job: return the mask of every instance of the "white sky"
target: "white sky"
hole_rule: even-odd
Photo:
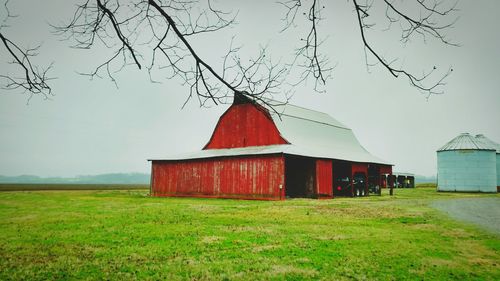
[[[2,30],[24,46],[44,43],[36,60],[43,65],[54,61],[55,65],[52,74],[58,78],[51,83],[55,96],[50,101],[34,98],[26,106],[26,96],[0,90],[0,175],[32,174],[42,176],[68,176],[114,172],[149,172],[148,158],[201,149],[208,140],[215,124],[228,105],[200,108],[194,99],[182,110],[180,109],[189,91],[175,80],[164,80],[162,84],[150,84],[146,71],[139,71],[131,67],[117,74],[119,89],[107,80],[90,80],[75,73],[88,71],[103,61],[102,50],[77,50],[68,48],[69,42],[59,41],[51,33],[47,23],[59,23],[68,19],[73,9],[73,4],[63,0],[41,1],[17,0],[9,6],[19,17],[11,21],[12,28]],[[362,45],[350,1],[337,1],[326,6],[325,21],[321,23],[321,33],[328,38],[322,49],[337,66],[324,94],[315,93],[308,86],[297,88],[291,103],[325,112],[352,128],[361,143],[371,153],[396,165],[394,170],[426,175],[436,175],[436,149],[462,132],[481,133],[500,143],[500,35],[496,13],[500,10],[500,1],[492,0],[476,1],[462,1],[459,5],[460,19],[448,34],[451,39],[460,43],[462,47],[445,47],[430,40],[424,45],[417,41],[403,49],[387,40],[391,34],[374,33],[374,46],[384,54],[397,54],[413,69],[422,71],[435,65],[443,71],[451,66],[455,70],[448,79],[444,95],[434,96],[428,100],[403,79],[395,79],[381,67],[373,67],[367,73]],[[227,48],[230,36],[236,35],[236,42],[244,45],[242,56],[255,52],[259,45],[269,44],[273,57],[285,56],[298,43],[293,33],[277,34],[281,26],[282,9],[273,1],[230,1],[232,11],[239,10],[238,25],[222,34],[216,34],[193,42],[195,48],[210,62],[217,64]],[[0,49],[0,55],[3,62],[4,51]]]

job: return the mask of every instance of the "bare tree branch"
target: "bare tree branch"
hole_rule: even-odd
[[[119,39],[123,44],[123,47],[128,49],[135,63],[138,67],[140,69],[141,69],[141,65],[137,59],[137,57],[129,42],[128,38],[123,35],[120,29],[119,24],[116,19],[113,13],[102,4],[101,0],[97,0],[97,5],[102,12],[108,17]],[[129,20],[131,19],[126,19]]]
[[[158,82],[153,77],[153,72],[156,68],[167,72],[167,79],[178,78],[190,91],[186,102],[196,96],[202,106],[207,105],[207,101],[217,104],[229,101],[228,97],[240,93],[254,100],[259,100],[265,104],[270,102],[264,96],[270,97],[284,80],[285,73],[284,68],[272,62],[264,47],[250,65],[243,65],[237,53],[239,48],[233,47],[231,42],[230,50],[224,58],[223,69],[218,71],[198,53],[195,47],[188,41],[190,37],[204,33],[219,31],[234,24],[236,15],[217,9],[210,0],[205,1],[206,8],[199,10],[200,0],[139,0],[130,5],[122,5],[119,0],[87,0],[79,4],[69,23],[55,28],[56,33],[66,39],[75,42],[74,47],[86,49],[102,44],[112,50],[112,55],[91,72],[85,74],[91,77],[101,77],[103,72],[111,81],[115,82],[114,73],[111,69],[121,69],[132,63],[140,69],[144,58],[151,57],[147,69],[151,81]]]
[[[141,69],[143,65],[148,65],[147,69],[151,82],[159,82],[153,77],[158,70],[168,79],[177,78],[190,90],[186,102],[195,97],[202,106],[227,102],[230,96],[239,93],[264,103],[268,100],[264,95],[271,95],[284,91],[284,84],[294,87],[309,80],[314,80],[314,90],[322,91],[335,66],[331,66],[328,58],[320,49],[325,39],[320,36],[320,22],[324,19],[321,12],[325,9],[320,0],[286,0],[279,2],[285,9],[283,33],[290,28],[300,26],[306,30],[290,62],[273,61],[266,48],[262,47],[254,58],[244,64],[238,54],[241,47],[234,47],[232,39],[228,50],[222,61],[222,69],[216,68],[214,63],[203,57],[191,39],[201,34],[220,31],[234,24],[237,14],[224,11],[216,6],[209,0],[81,0],[67,26],[56,27],[56,33],[74,42],[73,47],[87,49],[102,45],[108,48],[111,52],[106,59],[88,74],[91,78],[106,76],[115,83],[114,73],[130,65],[134,65]],[[412,14],[398,3],[388,0],[381,0],[375,3],[385,6],[385,18],[390,25],[398,23],[401,29],[401,42],[406,43],[416,35],[423,38],[432,37],[447,45],[457,45],[446,38],[444,31],[451,27],[455,21],[440,25],[440,18],[449,16],[456,10],[455,5],[446,8],[436,0],[418,0],[413,4],[420,10],[420,14]],[[452,69],[436,79],[436,67],[417,75],[402,67],[395,67],[396,59],[388,60],[378,51],[367,37],[367,31],[376,24],[367,22],[373,2],[367,0],[365,4],[359,4],[360,0],[352,0],[365,52],[367,68],[374,65],[368,62],[368,56],[372,56],[394,77],[405,76],[412,86],[428,94],[441,93],[445,78],[451,73]],[[291,81],[291,74],[294,69],[300,69],[295,81]]]
[[[0,27],[0,37],[1,45],[5,50],[8,56],[11,60],[6,62],[14,66],[14,73],[0,73],[0,84],[2,89],[11,91],[12,90],[20,90],[24,93],[28,93],[29,96],[28,101],[35,95],[41,96],[44,98],[49,98],[52,94],[52,90],[48,83],[49,80],[54,79],[48,76],[48,73],[52,66],[52,64],[45,68],[40,68],[33,64],[32,58],[38,54],[40,46],[25,49],[20,47],[17,43],[14,42],[1,30],[9,27],[8,23],[8,19],[16,17],[10,13],[8,6],[9,1],[7,0],[4,4],[7,15]]]
[[[306,38],[301,38],[302,46],[296,49],[292,63],[288,64],[289,69],[296,67],[302,68],[298,81],[289,83],[296,86],[307,80],[312,76],[314,80],[314,89],[321,92],[326,83],[326,80],[330,78],[334,67],[330,66],[329,58],[323,54],[318,50],[323,41],[318,38],[318,24],[322,19],[321,12],[325,7],[320,5],[320,0],[313,0],[307,10],[303,10],[302,13],[306,18],[309,27]],[[279,2],[286,10],[285,16],[282,20],[286,23],[282,32],[296,25],[297,16],[304,8],[301,0],[290,0],[285,2]]]
[[[459,45],[447,39],[444,32],[452,27],[458,18],[453,16],[456,9],[457,1],[447,6],[445,1],[433,0],[400,1],[382,0],[377,1],[369,0],[352,0],[356,17],[358,22],[365,53],[367,69],[375,64],[368,62],[368,55],[373,56],[377,63],[381,64],[393,77],[406,76],[410,85],[429,95],[443,93],[442,86],[445,85],[445,80],[452,72],[451,68],[437,77],[436,67],[432,66],[430,70],[417,75],[405,68],[399,68],[394,66],[398,59],[387,59],[374,47],[373,43],[367,39],[367,32],[375,26],[383,18],[375,17],[374,22],[367,22],[373,5],[382,5],[385,10],[385,18],[389,23],[386,30],[391,29],[393,24],[398,24],[401,31],[401,42],[406,45],[416,34],[425,41],[429,37],[435,38],[446,45],[457,46]],[[282,19],[284,23],[283,32],[292,27],[308,25],[308,35],[302,38],[303,45],[295,51],[295,59],[288,67],[298,66],[304,70],[295,86],[307,80],[310,76],[316,80],[315,89],[324,85],[335,66],[330,66],[327,58],[318,51],[322,41],[319,38],[318,23],[322,21],[321,12],[324,7],[320,4],[320,0],[286,0],[288,1],[277,2],[285,8],[285,15]],[[301,21],[299,15],[305,15],[305,21]],[[451,17],[451,21],[446,20]]]
[[[423,11],[418,19],[411,16],[404,12],[390,1],[382,0],[386,7],[385,17],[389,22],[389,27],[394,23],[400,22],[401,30],[401,41],[406,44],[414,34],[419,34],[425,40],[427,35],[437,39],[446,45],[457,46],[459,45],[446,39],[442,31],[451,27],[456,22],[456,18],[450,23],[440,24],[432,18],[435,16],[445,17],[456,11],[456,3],[450,7],[439,11],[439,2],[434,1],[434,4],[430,5],[424,0],[417,0],[417,3]],[[366,31],[375,25],[366,23],[365,20],[370,16],[369,11],[371,7],[371,2],[364,5],[357,4],[359,0],[352,0],[355,10],[359,26],[362,41],[366,52],[374,56],[377,62],[381,64],[392,76],[397,78],[401,75],[406,77],[411,85],[427,95],[439,94],[443,93],[442,88],[445,84],[444,80],[450,75],[453,70],[451,67],[445,73],[438,77],[431,80],[431,76],[435,77],[436,66],[421,75],[416,75],[402,68],[393,67],[395,60],[389,62],[377,51],[373,47],[366,37]]]

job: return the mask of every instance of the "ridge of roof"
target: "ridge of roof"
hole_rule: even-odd
[[[334,125],[330,123],[318,121],[316,120],[308,119],[306,118],[293,115],[286,114],[282,114],[280,115],[285,116],[300,119],[317,123],[322,124],[329,126],[340,128],[340,129],[351,130],[350,128],[343,126]]]
[[[269,111],[271,115],[278,115],[278,119],[281,116],[285,116],[297,118],[309,121],[327,125],[335,127],[344,129],[351,130],[348,126],[340,122],[327,113],[316,110],[310,109],[300,106],[289,103],[285,103],[277,101],[270,99],[265,99],[270,105],[264,105]],[[273,107],[273,109],[267,108],[271,106]],[[273,103],[277,105],[272,105]]]

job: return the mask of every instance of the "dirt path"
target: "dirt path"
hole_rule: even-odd
[[[432,202],[431,206],[446,213],[451,217],[457,220],[468,222],[479,226],[480,227],[500,235],[500,198],[466,198],[462,199],[440,200]]]

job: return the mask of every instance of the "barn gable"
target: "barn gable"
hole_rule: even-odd
[[[235,98],[235,102],[220,118],[209,141],[203,149],[237,148],[255,146],[263,146],[281,144],[286,144],[288,143],[280,134],[271,116],[267,110],[261,106],[250,101],[246,102]]]

